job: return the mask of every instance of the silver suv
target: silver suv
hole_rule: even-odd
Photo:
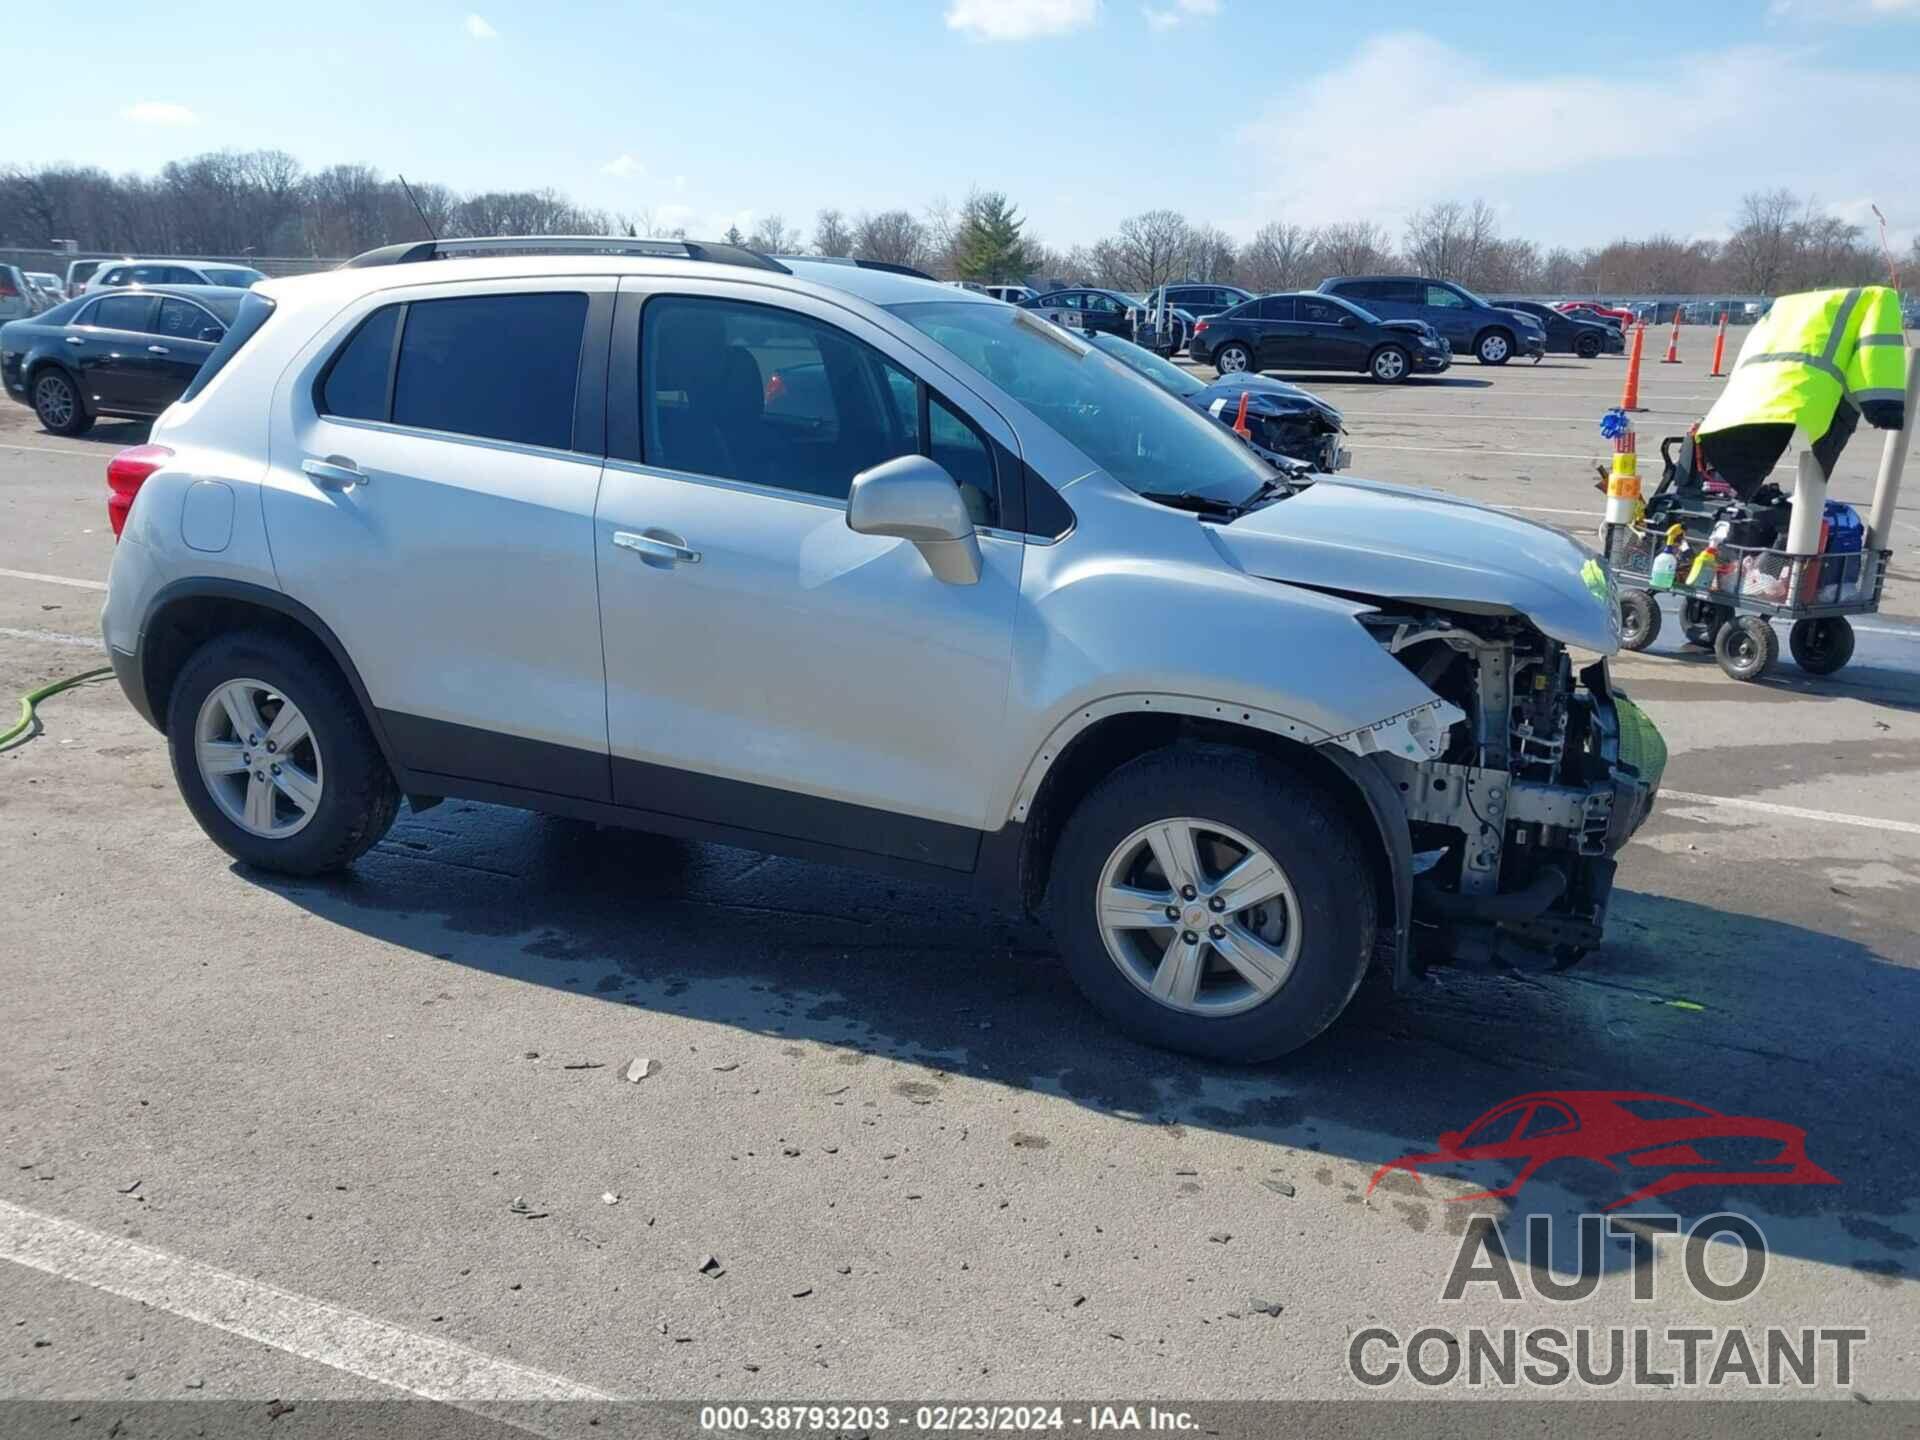
[[[1437,957],[1567,962],[1599,942],[1617,851],[1648,811],[1664,757],[1656,732],[1610,685],[1605,658],[1619,636],[1611,577],[1583,546],[1540,526],[1438,495],[1345,479],[1279,477],[1221,426],[1035,313],[885,269],[769,258],[727,246],[596,239],[425,243],[370,252],[332,273],[260,284],[187,393],[108,472],[117,550],[102,624],[125,694],[167,736],[183,800],[213,840],[245,864],[302,876],[345,866],[383,836],[399,809],[460,796],[958,883],[1049,917],[1072,972],[1092,1002],[1139,1039],[1217,1058],[1268,1058],[1302,1045],[1339,1015],[1373,962],[1404,987]]]

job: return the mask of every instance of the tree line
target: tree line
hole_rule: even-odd
[[[946,279],[1082,283],[1140,292],[1174,280],[1222,281],[1260,292],[1310,287],[1328,274],[1403,271],[1447,279],[1487,292],[1632,294],[1723,292],[1761,295],[1888,280],[1888,262],[1875,237],[1784,188],[1746,194],[1724,242],[1660,233],[1587,248],[1549,247],[1502,232],[1494,209],[1482,200],[1441,202],[1413,212],[1398,231],[1367,218],[1310,226],[1273,219],[1244,240],[1169,208],[1142,211],[1093,243],[1056,249],[1034,233],[1004,192],[975,190],[961,202],[855,213],[823,207],[805,228],[776,213],[721,238],[766,252],[844,255],[914,266]],[[436,235],[609,234],[687,238],[648,210],[610,211],[579,206],[553,189],[462,193],[433,182],[402,183],[366,165],[337,165],[310,172],[284,151],[213,152],[170,163],[151,176],[64,165],[0,169],[0,244],[34,249],[69,239],[84,251],[163,255],[344,257],[384,244]],[[1920,274],[1920,237],[1897,259],[1908,278]]]

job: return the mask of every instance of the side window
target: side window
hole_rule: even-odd
[[[973,426],[936,396],[929,395],[929,417],[930,457],[945,468],[957,483],[972,520],[977,526],[998,524],[997,491],[992,453],[988,443]]]
[[[168,278],[172,272],[172,267],[157,265],[138,265],[131,268],[129,276],[132,283],[143,285],[167,282]]]
[[[160,267],[164,278],[160,283],[173,284],[200,284],[207,283],[201,275],[184,267],[169,266]]]
[[[555,293],[481,295],[415,302],[408,305],[394,380],[393,422],[400,425],[558,449],[571,446],[580,352],[588,299],[580,292]]]
[[[345,418],[384,421],[388,418],[389,380],[394,336],[402,306],[388,304],[365,319],[334,358],[323,376],[317,408],[323,413]]]
[[[154,300],[146,294],[109,295],[98,302],[91,314],[89,323],[104,328],[138,332],[147,332]]]
[[[1436,285],[1429,285],[1425,287],[1424,303],[1429,306],[1444,308],[1467,309],[1467,302],[1450,288]]]
[[[113,267],[103,278],[101,283],[105,285],[118,286],[128,283],[128,276],[129,272],[127,267]]]
[[[1093,292],[1086,297],[1086,309],[1092,312],[1107,314],[1117,314],[1122,312],[1123,307],[1111,297]]]
[[[224,334],[224,328],[216,318],[196,304],[173,297],[163,297],[160,301],[155,330],[158,335],[191,340],[201,340],[203,331],[218,329]]]
[[[1080,292],[1062,292],[1053,298],[1048,304],[1053,307],[1075,310],[1083,309],[1084,295]]]
[[[915,408],[903,405],[901,391],[878,352],[831,326],[796,313],[747,302],[665,295],[648,301],[643,312],[641,383],[643,454],[649,465],[844,500],[854,475],[895,456],[919,451]]]
[[[1253,308],[1260,319],[1269,321],[1292,322],[1295,317],[1295,301],[1290,297],[1267,297],[1258,301]]]
[[[1353,313],[1342,306],[1324,301],[1302,299],[1300,303],[1300,318],[1302,322],[1323,325],[1338,325]]]

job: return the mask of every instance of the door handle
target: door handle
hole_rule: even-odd
[[[77,346],[85,344],[84,337],[74,336],[66,336],[65,340],[67,344]]]
[[[675,541],[664,539],[652,534],[614,531],[611,542],[617,547],[629,550],[649,559],[676,563],[699,564],[702,559],[701,553]]]
[[[167,355],[171,354],[171,350],[167,347],[155,344],[147,346],[148,353],[159,355]]]
[[[302,465],[302,471],[320,488],[326,490],[345,490],[368,485],[371,478],[349,458],[341,455],[332,455],[322,459],[306,459]]]

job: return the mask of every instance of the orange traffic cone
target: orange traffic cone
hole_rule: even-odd
[[[1630,412],[1640,411],[1644,408],[1639,404],[1638,393],[1639,377],[1644,345],[1645,325],[1641,323],[1635,326],[1633,330],[1624,386],[1620,409]]]
[[[1661,363],[1680,363],[1677,351],[1678,338],[1681,321],[1681,312],[1676,309],[1667,352]]]
[[[1247,421],[1247,416],[1250,392],[1243,390],[1234,422],[1232,428],[1243,440],[1251,440],[1251,431]]]
[[[1724,310],[1720,316],[1713,354],[1712,365],[1709,378],[1723,378],[1727,372],[1723,369],[1728,316]]]

